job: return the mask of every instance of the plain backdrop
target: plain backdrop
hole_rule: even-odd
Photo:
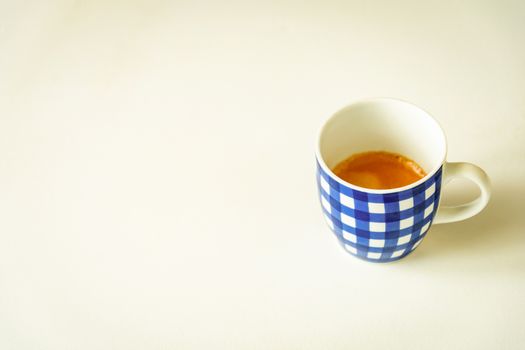
[[[524,1],[142,1],[23,1],[0,1],[0,349],[424,349],[523,349],[525,345],[525,205],[525,10]],[[493,181],[493,198],[484,212],[468,221],[434,227],[414,254],[397,263],[378,265],[360,261],[342,251],[322,219],[315,186],[314,145],[318,126],[331,114],[351,101],[374,96],[398,97],[428,110],[442,125],[448,137],[450,161],[470,161],[485,169]],[[445,190],[444,202],[460,203],[476,195],[475,186],[459,181]]]

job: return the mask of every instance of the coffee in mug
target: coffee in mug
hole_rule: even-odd
[[[391,189],[405,186],[415,182],[426,176],[426,172],[414,161],[400,154],[383,151],[371,151],[354,154],[337,164],[333,170],[334,174],[343,180],[358,186],[371,189]]]

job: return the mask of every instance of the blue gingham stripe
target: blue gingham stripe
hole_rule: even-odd
[[[328,224],[346,250],[352,254],[369,261],[380,262],[386,262],[400,259],[416,248],[424,237],[430,226],[438,207],[439,202],[442,172],[442,167],[425,182],[413,188],[399,192],[381,194],[369,193],[355,190],[338,182],[332,178],[317,164],[317,178],[320,198],[323,211]]]

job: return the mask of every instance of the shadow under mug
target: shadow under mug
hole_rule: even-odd
[[[433,223],[437,224],[464,220],[479,213],[488,203],[490,196],[490,181],[485,172],[477,166],[467,163],[446,163],[447,146],[444,132],[435,119],[421,109],[409,103],[394,99],[381,98],[361,101],[350,105],[337,112],[325,122],[320,131],[316,150],[317,166],[317,182],[321,206],[327,223],[345,250],[355,256],[371,262],[388,262],[404,258],[419,245]],[[342,180],[332,172],[334,166],[352,154],[374,150],[394,152],[412,159],[427,171],[427,175],[418,181],[400,188],[379,190],[360,187]],[[455,177],[467,178],[479,186],[481,195],[470,203],[452,207],[439,205],[441,187]]]

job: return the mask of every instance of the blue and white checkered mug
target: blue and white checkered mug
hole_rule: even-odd
[[[433,223],[445,223],[463,220],[478,214],[488,203],[490,195],[490,181],[485,172],[477,166],[467,163],[454,163],[446,162],[447,145],[444,133],[436,120],[420,108],[400,100],[382,98],[366,100],[349,105],[336,113],[326,121],[320,131],[316,151],[318,188],[322,209],[328,225],[346,251],[357,257],[373,262],[388,262],[404,258],[419,245]],[[337,177],[331,170],[334,166],[352,154],[374,150],[382,150],[401,154],[412,159],[427,171],[427,175],[418,181],[404,187],[380,190],[359,187]],[[480,196],[472,202],[458,206],[439,206],[441,187],[455,177],[465,178],[480,186]]]

